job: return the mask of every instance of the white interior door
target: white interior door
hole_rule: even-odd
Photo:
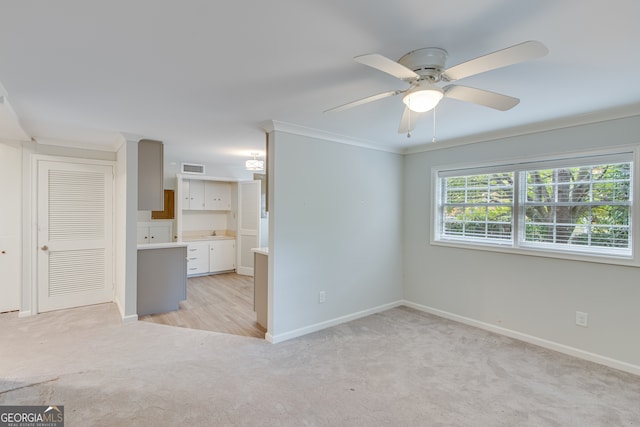
[[[237,265],[236,270],[238,274],[253,276],[254,266],[254,255],[250,249],[259,247],[260,231],[260,207],[261,181],[255,181],[242,181],[238,183],[238,222],[237,251]]]
[[[44,160],[38,162],[38,248],[37,252],[38,276],[38,311],[42,312],[113,301],[113,167],[109,165],[70,163]]]

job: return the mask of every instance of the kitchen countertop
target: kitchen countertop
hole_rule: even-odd
[[[137,247],[138,250],[159,249],[167,248],[182,247],[186,247],[188,243],[176,242],[167,242],[165,243],[156,243],[138,244]]]
[[[237,238],[230,236],[225,235],[215,236],[210,235],[206,236],[194,236],[184,237],[183,235],[182,241],[185,242],[197,242],[202,241],[223,240],[234,240]]]
[[[269,252],[269,248],[267,247],[263,247],[259,248],[252,248],[251,250],[252,252],[268,256]]]

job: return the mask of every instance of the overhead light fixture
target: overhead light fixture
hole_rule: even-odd
[[[264,162],[265,161],[256,159],[256,157],[260,154],[258,153],[251,153],[253,159],[246,160],[245,162],[245,166],[246,170],[258,171],[263,170],[264,170]]]
[[[434,108],[444,96],[443,90],[434,85],[428,83],[426,84],[417,86],[417,87],[407,93],[403,98],[404,104],[411,110],[415,112],[425,112]]]

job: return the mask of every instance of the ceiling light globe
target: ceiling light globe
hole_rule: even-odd
[[[264,161],[262,160],[251,159],[245,161],[245,166],[246,170],[257,171],[264,170]]]
[[[443,90],[435,86],[424,89],[420,88],[406,94],[403,98],[404,104],[411,110],[415,112],[425,112],[434,108],[444,96]]]

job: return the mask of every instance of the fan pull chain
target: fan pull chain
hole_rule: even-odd
[[[410,138],[411,136],[410,130],[411,128],[411,110],[409,110],[408,115],[408,125],[407,138]],[[409,104],[407,104],[407,108],[409,108],[410,104],[410,98],[409,100]]]
[[[434,107],[433,110],[433,132],[432,143],[435,143],[436,141],[436,107]]]

